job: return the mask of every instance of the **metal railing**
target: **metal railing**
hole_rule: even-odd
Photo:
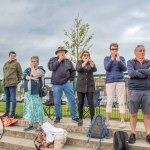
[[[95,110],[95,114],[100,113],[105,115],[106,113],[106,101],[107,103],[106,99],[107,97],[106,92],[106,88],[105,83],[106,75],[104,74],[96,74],[95,76],[94,74],[95,85],[96,89],[98,89],[100,90],[99,107],[96,107]],[[119,119],[120,117],[119,111],[118,104],[117,96],[116,95],[113,103],[113,107],[111,115],[111,119]],[[127,81],[128,83],[128,77],[127,73],[123,74],[125,75],[126,94],[126,108],[125,119],[128,120],[129,120],[130,116],[129,111],[127,107],[128,91],[128,86]],[[70,116],[70,107],[68,102],[66,100],[66,104],[64,105],[62,105],[62,116]],[[44,80],[45,80],[45,84],[49,86],[50,87],[52,87],[51,80],[51,78],[49,77],[45,77]],[[142,120],[143,118],[141,110],[139,110],[138,115],[138,120]],[[74,89],[75,93],[75,97],[77,98],[76,93],[76,76],[75,79],[73,82]],[[84,109],[88,110],[88,109],[86,106]],[[87,114],[86,117],[89,117],[89,114]],[[65,98],[65,95],[63,95],[63,98]],[[54,109],[50,110],[53,111],[54,111]],[[0,84],[1,86],[1,82],[0,80]],[[21,84],[20,87],[22,87]],[[21,91],[23,91],[22,88]],[[51,113],[53,113],[52,111]]]

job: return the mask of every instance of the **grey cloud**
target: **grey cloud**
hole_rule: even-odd
[[[91,1],[71,0],[25,0],[19,1],[21,0],[1,0],[0,11],[0,58],[0,71],[4,63],[8,58],[8,52],[12,49],[16,51],[18,59],[21,63],[24,70],[29,64],[30,57],[33,55],[39,55],[41,64],[47,68],[47,63],[50,57],[54,56],[55,49],[60,45],[62,45],[65,38],[64,33],[64,29],[68,29],[73,23],[74,18],[79,14],[83,20],[91,25],[90,33],[94,33],[94,37],[92,41],[93,46],[91,51],[93,59],[98,67],[98,73],[104,73],[103,62],[104,57],[109,54],[109,44],[112,42],[118,42],[120,45],[120,53],[125,56],[126,60],[133,57],[133,51],[134,47],[138,44],[145,44],[147,51],[147,57],[150,57],[150,51],[148,51],[150,48],[149,41],[150,43],[150,32],[149,28],[150,24],[149,14],[150,12],[150,8],[149,1],[131,0],[123,1],[117,0],[103,1],[95,0]],[[47,71],[47,77],[51,73]],[[2,76],[2,70],[0,76]]]

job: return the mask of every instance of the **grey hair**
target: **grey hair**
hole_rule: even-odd
[[[33,56],[32,55],[31,60],[34,59],[36,59],[39,64],[39,57],[37,56]]]
[[[144,47],[144,45],[137,45],[134,51],[135,53],[137,49],[137,48],[142,47]]]

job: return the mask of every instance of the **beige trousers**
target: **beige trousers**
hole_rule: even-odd
[[[119,109],[120,113],[125,113],[125,100],[126,102],[125,95],[125,82],[115,82],[113,83],[107,83],[106,86],[107,100],[106,111],[107,113],[111,113],[112,111],[112,105],[115,97],[116,95],[118,99]]]

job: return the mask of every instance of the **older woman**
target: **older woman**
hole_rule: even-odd
[[[77,83],[76,87],[78,99],[79,103],[78,104],[79,120],[78,125],[81,126],[83,125],[83,109],[85,94],[87,97],[88,103],[90,111],[91,120],[93,119],[94,113],[93,96],[93,94],[95,90],[95,85],[93,76],[93,72],[96,72],[97,70],[96,66],[95,65],[91,59],[90,54],[88,51],[84,50],[81,54],[80,56],[80,60],[77,62],[76,69],[78,73],[77,79]]]
[[[37,122],[39,123],[36,129],[36,131],[37,131],[41,130],[41,126],[44,120],[44,114],[41,97],[39,95],[39,91],[42,86],[42,81],[41,77],[44,76],[45,72],[44,68],[42,66],[38,66],[39,64],[39,58],[38,56],[34,56],[32,57],[31,58],[31,63],[30,67],[25,70],[23,74],[24,84],[25,97],[24,100],[24,118],[28,119],[29,120],[29,124],[25,127],[24,131],[28,131],[33,129],[33,123]]]

